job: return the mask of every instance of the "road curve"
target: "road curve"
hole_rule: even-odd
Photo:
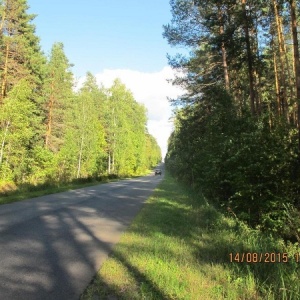
[[[124,180],[36,198],[0,206],[0,300],[7,300],[21,299],[26,300],[67,300],[78,299],[80,295],[98,270],[121,235],[164,176],[150,175],[130,180]]]

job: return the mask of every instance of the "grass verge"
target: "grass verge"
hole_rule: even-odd
[[[6,204],[24,200],[27,199],[66,191],[82,188],[90,186],[102,184],[110,182],[116,181],[143,176],[151,173],[150,169],[147,173],[136,176],[129,176],[131,177],[125,176],[123,177],[115,175],[111,177],[107,176],[103,176],[99,179],[89,178],[80,178],[71,182],[59,184],[55,184],[46,183],[48,184],[35,185],[25,184],[20,186],[14,190],[2,193],[0,193],[0,204]]]
[[[297,251],[297,245],[286,245],[281,241],[251,229],[229,216],[224,216],[199,195],[176,182],[173,178],[166,174],[165,178],[123,236],[108,259],[82,295],[80,300],[113,299],[189,299],[193,300],[228,299],[300,299],[299,270],[297,262],[294,256]],[[236,252],[242,257],[242,253],[262,253],[263,262],[254,263],[255,256],[251,254],[248,262],[237,262]],[[283,262],[283,256],[279,253],[287,253],[288,257],[287,262]],[[276,253],[275,257],[270,254],[268,263],[268,253]],[[230,253],[234,254],[231,260]]]

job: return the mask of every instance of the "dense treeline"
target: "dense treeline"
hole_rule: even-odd
[[[187,89],[186,95],[172,101],[177,107],[175,114],[175,128],[170,138],[166,160],[167,168],[177,177],[193,185],[235,217],[266,230],[270,230],[285,237],[300,240],[298,230],[299,226],[300,158],[299,145],[300,133],[300,70],[297,26],[299,19],[299,3],[294,0],[274,0],[270,1],[230,0],[215,1],[193,0],[170,0],[172,17],[171,24],[164,26],[164,36],[171,45],[182,45],[192,50],[189,57],[177,56],[168,58],[173,68],[181,71],[181,75],[173,82]]]
[[[95,78],[91,73],[87,73],[86,79],[82,86],[75,92],[73,76],[71,66],[65,54],[62,42],[54,44],[49,57],[45,57],[40,48],[38,38],[35,34],[35,28],[32,22],[34,15],[27,14],[28,6],[26,0],[3,0],[0,4],[0,163],[0,188],[10,183],[17,184],[38,184],[70,181],[77,178],[100,177],[104,175],[130,175],[141,174],[161,160],[160,150],[155,139],[146,130],[146,110],[144,106],[136,102],[129,90],[117,79],[109,89],[98,86]]]

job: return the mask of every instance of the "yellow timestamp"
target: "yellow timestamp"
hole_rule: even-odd
[[[231,263],[288,263],[289,259],[288,253],[282,252],[284,253],[278,252],[238,252],[234,253],[229,253],[229,259]],[[299,252],[299,256],[295,256],[295,260],[300,262],[300,254]]]

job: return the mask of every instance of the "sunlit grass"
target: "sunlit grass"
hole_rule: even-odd
[[[251,270],[229,262],[229,252],[234,251],[240,251],[245,248],[244,241],[237,233],[237,225],[235,221],[224,217],[212,207],[199,195],[193,194],[177,183],[171,177],[167,176],[163,181],[124,235],[89,287],[82,296],[82,299],[105,299],[113,295],[118,299],[243,299],[265,299],[261,293],[260,282],[255,277]]]
[[[95,185],[101,183],[94,181],[96,182],[82,183],[72,183],[64,184],[60,186],[54,185],[50,185],[45,188],[46,187],[40,187],[24,188],[20,188],[15,191],[10,193],[7,195],[0,195],[0,204],[4,204],[11,203],[24,200],[27,199],[41,196],[51,194],[57,193],[74,189],[79,188]]]
[[[297,249],[296,245],[286,246],[283,242],[264,235],[258,231],[250,229],[245,225],[219,212],[199,195],[190,191],[173,180],[170,176],[166,177],[134,221],[81,298],[81,300],[94,299],[197,299],[201,300],[220,299],[300,299],[299,270],[297,263],[291,258]],[[244,263],[230,262],[229,253],[258,252],[289,252],[289,263]]]
[[[108,176],[104,176],[98,179],[89,178],[87,179],[83,178],[78,180],[74,180],[73,182],[63,183],[56,183],[50,184],[52,183],[37,185],[32,185],[28,184],[14,188],[14,190],[4,193],[0,193],[0,205],[20,201],[31,198],[72,190],[100,184],[122,180],[144,176],[153,172],[149,170],[146,172],[138,176],[137,175],[133,176],[123,176],[125,177],[120,176],[115,178],[109,178]]]

